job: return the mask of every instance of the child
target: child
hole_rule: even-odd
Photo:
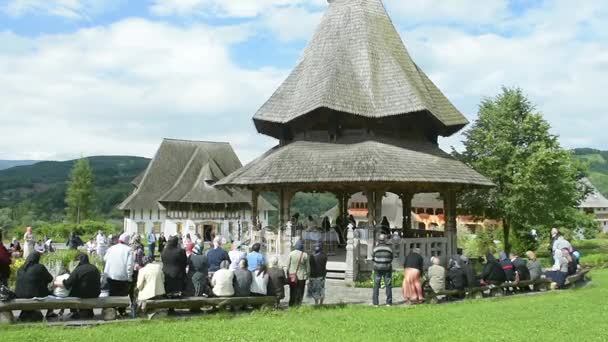
[[[70,275],[69,272],[66,267],[62,267],[58,273],[54,283],[55,283],[55,287],[53,291],[53,295],[56,297],[60,298],[64,298],[69,297],[69,293],[70,291],[63,286],[63,282],[68,279]],[[61,309],[59,313],[60,316],[62,316],[65,310]]]

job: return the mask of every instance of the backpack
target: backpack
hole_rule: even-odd
[[[16,298],[16,294],[13,292],[6,286],[2,284],[0,284],[0,301],[3,302],[7,302],[12,300]]]

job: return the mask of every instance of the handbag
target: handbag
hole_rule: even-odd
[[[302,251],[296,268],[295,273],[290,273],[288,279],[288,281],[289,285],[293,285],[293,286],[297,285],[298,280],[297,273],[299,269],[304,253],[303,251]]]

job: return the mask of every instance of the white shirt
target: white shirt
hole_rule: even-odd
[[[131,248],[125,244],[119,243],[109,248],[104,257],[105,265],[104,272],[109,279],[120,281],[131,281],[134,266],[133,255]]]
[[[211,282],[213,289],[213,295],[220,297],[229,297],[234,295],[234,290],[233,283],[234,275],[233,271],[225,269],[221,269],[214,273]]]
[[[250,292],[263,295],[267,295],[267,289],[269,278],[269,277],[268,273],[261,273],[259,276],[257,271],[255,271],[251,273],[253,277],[250,289]]]
[[[69,297],[70,292],[71,291],[62,286],[56,286],[53,291],[53,295],[56,297],[64,298]],[[55,281],[63,283],[63,282],[69,278],[70,275],[71,274],[67,273],[62,275],[57,276]]]
[[[230,266],[230,270],[234,271],[238,269],[240,260],[245,259],[246,259],[247,254],[245,252],[237,250],[233,250],[228,253],[231,262]]]
[[[148,234],[147,238],[148,244],[151,244],[156,242],[156,238],[155,234],[151,233],[149,234]]]

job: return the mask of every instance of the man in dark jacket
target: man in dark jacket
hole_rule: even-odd
[[[84,245],[84,243],[80,237],[75,232],[71,232],[67,241],[66,246],[71,250],[75,250],[79,247]]]
[[[380,234],[377,246],[374,248],[372,257],[374,265],[374,284],[372,301],[375,306],[379,305],[379,292],[381,279],[384,279],[386,291],[386,305],[388,306],[392,305],[392,270],[393,252],[391,247],[387,243],[387,238],[385,234]]]
[[[467,279],[465,274],[461,266],[460,256],[456,255],[451,258],[449,262],[447,276],[447,280],[446,284],[448,289],[457,290],[463,291],[467,284]]]
[[[239,263],[239,268],[234,271],[234,284],[233,284],[235,292],[234,297],[246,297],[250,296],[250,292],[251,284],[253,280],[252,272],[248,271],[248,263],[246,259],[242,259]]]
[[[0,285],[8,285],[8,280],[10,276],[11,253],[7,250],[3,243],[3,231],[4,230],[0,229]]]
[[[500,264],[492,254],[488,252],[485,257],[486,263],[482,272],[481,276],[482,284],[486,285],[487,284],[501,284],[505,282],[506,277],[503,269]]]
[[[228,253],[222,248],[221,243],[221,237],[218,236],[213,239],[213,248],[208,251],[207,255],[209,266],[209,272],[215,272],[220,269],[220,265],[222,261],[226,261],[231,262]]]
[[[69,290],[70,290],[70,297],[87,298],[98,298],[100,293],[101,284],[100,283],[101,275],[96,266],[90,264],[88,256],[82,253],[76,256],[78,264],[68,278],[62,282],[56,282],[54,286],[61,286]],[[92,318],[94,315],[92,308],[91,310],[72,310],[72,318],[78,319],[85,318]]]
[[[527,266],[527,262],[521,258],[515,253],[511,252],[513,253],[510,253],[510,258],[515,270],[516,276],[516,281],[523,281],[530,280],[530,274],[529,270]]]

